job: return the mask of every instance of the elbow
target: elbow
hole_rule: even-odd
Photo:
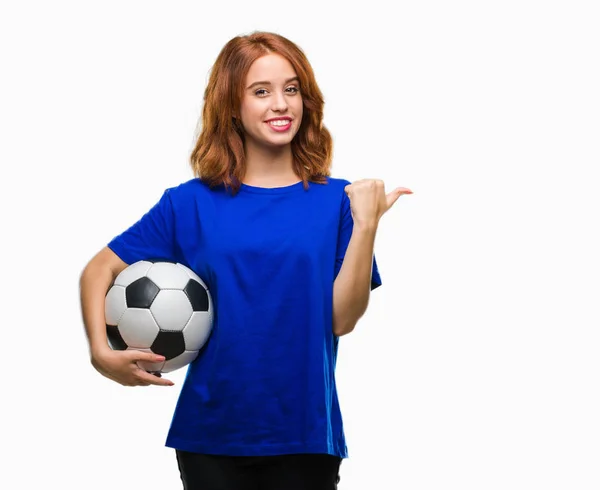
[[[346,335],[350,333],[354,330],[357,323],[359,319],[362,314],[358,316],[350,318],[343,319],[339,318],[334,318],[332,330],[334,335],[340,337]]]
[[[336,302],[337,297],[334,291],[333,314],[333,321],[332,330],[334,334],[339,337],[352,332],[360,318],[364,315],[368,307],[370,296],[370,292],[362,297],[351,302],[350,306],[346,306],[347,302],[343,306]]]
[[[340,337],[345,335],[349,333],[354,329],[354,325],[345,325],[338,321],[336,322],[334,319],[332,331],[335,336]]]

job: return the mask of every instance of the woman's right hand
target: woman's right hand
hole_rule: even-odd
[[[95,369],[104,376],[124,386],[143,386],[154,385],[171,386],[175,384],[170,380],[161,378],[160,375],[156,375],[149,373],[137,365],[137,361],[158,362],[164,361],[164,357],[151,353],[135,350],[114,350],[107,346],[106,349],[92,353],[91,362]]]

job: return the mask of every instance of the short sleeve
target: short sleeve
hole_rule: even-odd
[[[334,281],[341,269],[344,257],[350,241],[354,224],[350,205],[350,201],[345,191],[343,191],[343,199],[341,207],[340,222],[338,236],[336,259],[335,264]],[[374,253],[373,258],[371,285],[371,290],[373,290],[382,285],[382,283],[375,255]]]
[[[126,230],[112,239],[107,246],[125,262],[129,265],[140,260],[156,260],[175,261],[174,218],[173,206],[171,193],[172,189],[166,189],[158,202],[135,223]]]

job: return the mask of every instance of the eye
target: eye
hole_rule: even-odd
[[[297,87],[293,86],[290,87],[289,86],[287,90],[292,89],[294,94],[300,91],[299,90]],[[259,90],[255,91],[255,95],[262,95],[258,93],[260,92],[266,92],[266,90],[264,89],[257,89]]]

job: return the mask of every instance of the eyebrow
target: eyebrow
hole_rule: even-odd
[[[258,85],[271,85],[271,82],[267,81],[256,81],[247,87],[247,89],[251,89],[253,86]],[[299,81],[299,78],[300,77],[296,76],[286,80],[285,81],[286,84],[292,81]]]

